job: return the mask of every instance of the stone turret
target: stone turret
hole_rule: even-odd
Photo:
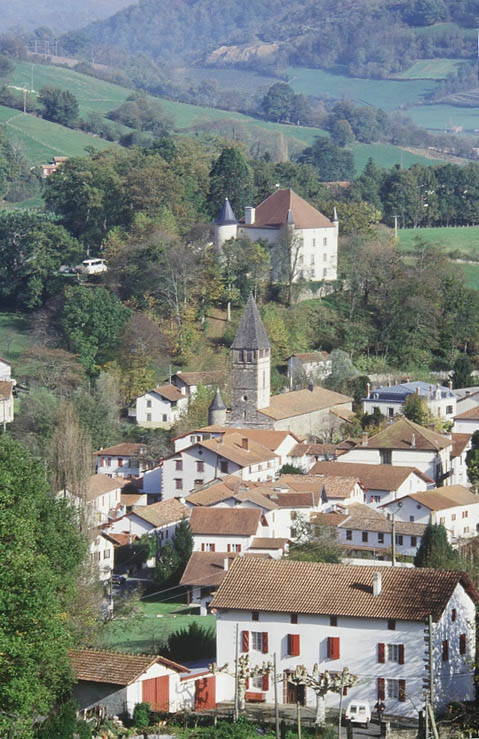
[[[208,412],[208,425],[215,425],[224,426],[226,422],[226,407],[223,401],[219,388],[217,388],[215,395],[209,407]]]
[[[238,222],[228,198],[225,198],[222,208],[215,222],[215,247],[220,253],[224,243],[229,239],[237,237],[237,230]]]
[[[268,427],[268,419],[261,415],[256,412],[270,405],[270,345],[254,299],[251,292],[232,346],[232,409],[229,424],[236,427]]]

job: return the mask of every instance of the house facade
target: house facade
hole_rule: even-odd
[[[364,413],[371,414],[377,411],[387,418],[392,418],[403,413],[405,403],[408,396],[415,394],[423,399],[433,416],[446,420],[452,420],[456,414],[456,406],[457,398],[452,388],[452,383],[447,387],[419,381],[401,383],[393,386],[385,386],[372,389],[368,386],[367,396],[362,400]]]
[[[262,665],[276,655],[277,674],[282,679],[278,696],[281,703],[316,705],[313,689],[295,685],[289,678],[298,666],[304,666],[311,675],[316,664],[321,672],[339,672],[345,667],[359,679],[347,692],[348,700],[368,701],[372,707],[379,698],[384,701],[387,715],[416,717],[422,708],[423,681],[428,677],[428,645],[430,637],[435,670],[435,708],[443,707],[452,700],[471,700],[474,694],[475,618],[476,594],[470,581],[463,573],[423,569],[361,566],[259,559],[253,558],[236,558],[231,564],[210,606],[217,611],[217,664],[234,663],[237,632],[239,652],[249,655],[251,665]],[[268,703],[274,703],[274,681],[269,677],[253,680],[249,687]],[[221,700],[233,700],[234,680],[222,684]],[[340,696],[335,693],[326,695],[326,704],[337,709]],[[432,615],[432,634],[425,634],[425,625]]]
[[[163,428],[168,429],[177,422],[183,412],[186,412],[188,404],[188,398],[176,387],[172,385],[163,385],[151,390],[136,399],[136,423],[146,428]]]
[[[479,405],[470,408],[455,416],[453,430],[455,433],[459,433],[472,435],[477,430],[479,430]]]
[[[332,360],[330,354],[325,351],[317,351],[319,352],[302,353],[292,354],[287,361],[287,374],[290,386],[295,386],[310,381],[317,383],[322,381],[331,374],[332,368]]]
[[[140,459],[145,450],[143,446],[138,443],[124,442],[95,452],[97,459],[97,473],[103,475],[110,477],[138,477],[148,466]]]
[[[258,509],[249,508],[207,507],[196,507],[191,511],[190,524],[193,540],[193,551],[200,552],[244,553],[249,550],[254,539],[258,537],[268,537],[270,533],[270,528],[264,514]]]

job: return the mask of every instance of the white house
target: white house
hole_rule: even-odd
[[[421,523],[443,524],[448,532],[448,536],[452,543],[456,543],[461,539],[476,536],[479,530],[479,502],[477,497],[460,484],[443,488],[410,494],[397,501],[385,504],[380,508],[389,515],[394,509],[396,520],[407,521]]]
[[[182,520],[190,518],[190,509],[178,500],[174,498],[144,506],[133,506],[131,512],[112,522],[108,528],[108,532],[113,534],[124,533],[134,536],[140,537],[145,534],[156,534],[160,545],[167,541],[173,541],[177,526]]]
[[[420,381],[402,383],[392,386],[387,386],[371,389],[369,385],[367,395],[362,401],[364,413],[371,414],[378,411],[389,419],[403,413],[405,401],[409,395],[416,394],[424,400],[433,416],[446,420],[452,420],[456,413],[456,403],[457,399],[450,382],[448,388],[435,383],[435,385]]]
[[[14,420],[14,405],[13,390],[15,385],[15,381],[9,380],[0,381],[0,425],[2,425],[4,430],[6,425]]]
[[[479,430],[479,406],[474,406],[454,417],[454,426],[453,428],[454,432],[472,435],[477,430]]]
[[[168,429],[178,420],[182,413],[186,411],[188,404],[188,399],[176,386],[169,384],[165,384],[147,392],[136,399],[136,423],[141,426],[148,428],[163,428]]]
[[[479,386],[470,386],[472,387],[461,388],[457,388],[453,391],[456,397],[456,415],[460,415],[465,411],[471,408],[479,406]]]
[[[301,442],[289,453],[287,462],[292,465],[299,468],[304,472],[310,472],[315,463],[321,461],[334,461],[338,456],[335,444],[327,443],[317,443]]]
[[[147,466],[141,459],[142,455],[146,449],[139,443],[124,442],[107,448],[101,449],[94,454],[97,456],[97,473],[103,475],[110,477],[137,477],[145,470]]]
[[[249,508],[205,507],[197,507],[191,510],[190,524],[193,540],[193,551],[212,552],[232,552],[243,553],[249,550],[254,539],[258,537],[270,537],[270,529],[265,515],[258,509]]]
[[[171,384],[175,386],[181,393],[189,398],[195,394],[200,386],[211,388],[218,385],[222,386],[224,382],[223,376],[221,372],[215,371],[197,372],[199,371],[191,372],[179,371],[171,377]]]
[[[399,498],[408,493],[424,490],[435,487],[434,481],[415,467],[397,467],[392,465],[378,464],[365,464],[348,461],[348,455],[342,455],[337,461],[325,462],[317,462],[311,470],[311,475],[353,476],[358,478],[364,490],[364,502],[370,506],[375,507],[382,503]]]
[[[316,705],[314,690],[296,685],[287,678],[299,666],[304,666],[311,675],[316,664],[320,671],[339,672],[345,667],[359,679],[347,692],[349,698],[369,702],[372,707],[379,698],[384,699],[387,715],[416,717],[422,708],[423,682],[428,676],[428,640],[425,631],[430,614],[433,623],[431,636],[435,679],[434,692],[436,709],[452,701],[472,700],[474,696],[475,624],[476,592],[465,573],[442,570],[346,565],[239,557],[232,562],[211,603],[217,614],[217,665],[234,664],[237,637],[240,653],[249,655],[252,666],[270,662],[276,654],[277,673],[283,677],[282,690],[278,691],[280,703]],[[271,705],[274,701],[273,682],[269,676],[251,680],[249,688]],[[233,700],[234,680],[223,682],[218,700]],[[339,699],[338,694],[327,694],[326,704],[337,709]]]
[[[338,232],[339,226],[336,214],[332,222],[291,189],[278,189],[256,207],[246,207],[243,221],[239,224],[227,198],[215,224],[215,246],[220,251],[227,240],[233,238],[246,238],[252,241],[264,240],[271,245],[281,244],[289,239],[291,243],[290,254],[295,280],[332,281],[337,279]],[[274,279],[279,271],[279,267],[273,258],[272,270]]]
[[[468,433],[463,434],[459,433],[452,433],[451,437],[453,444],[451,452],[452,470],[452,479],[456,485],[468,485],[466,458],[468,450],[471,448],[471,437]]]
[[[414,467],[432,479],[439,485],[455,484],[452,478],[453,467],[451,459],[452,439],[413,422],[402,416],[369,439],[365,433],[361,443],[357,444],[340,456],[342,462],[352,462],[364,464],[386,464],[397,466]]]
[[[81,713],[103,705],[107,716],[119,715],[131,717],[136,704],[146,702],[155,711],[174,712],[186,709],[195,710],[215,707],[215,676],[190,673],[187,668],[161,656],[149,655],[141,655],[90,649],[78,649],[71,652],[72,668],[76,683],[72,691]]]
[[[301,353],[297,353],[290,356],[287,361],[287,374],[290,386],[294,386],[308,381],[312,381],[317,384],[322,381],[331,374],[332,368],[332,362],[331,355],[325,351],[316,351],[318,352]]]
[[[110,579],[114,566],[114,543],[105,532],[98,529],[97,534],[92,540],[90,544],[90,558],[97,567],[98,579],[103,583],[107,583]]]

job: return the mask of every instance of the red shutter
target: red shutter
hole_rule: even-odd
[[[241,552],[241,544],[238,544],[237,547],[236,551],[239,552]]]
[[[288,634],[288,655],[293,656],[300,656],[300,636],[297,634]]]
[[[343,696],[347,696],[348,692],[348,688],[345,686],[344,688],[343,686],[342,694]]]
[[[250,689],[249,688],[250,681],[249,678],[246,678],[245,685],[246,690]],[[248,632],[244,632],[242,633],[246,633]]]
[[[399,694],[398,698],[400,702],[405,702],[406,700],[406,681],[402,679],[400,680],[399,681]]]
[[[444,640],[442,643],[442,661],[448,661],[449,657],[448,650],[448,640]]]
[[[241,651],[244,652],[248,652],[249,650],[249,631],[242,631],[241,634]]]
[[[466,634],[460,634],[459,641],[459,650],[461,655],[467,654],[466,653]]]
[[[380,700],[384,700],[385,698],[385,679],[381,677],[377,677],[377,699]]]
[[[205,545],[203,542],[201,545],[201,551],[205,551]]]
[[[377,647],[377,652],[378,656],[377,659],[378,663],[385,663],[385,644],[383,643],[378,643]]]
[[[335,660],[340,658],[340,641],[339,637],[328,637],[328,643],[327,648],[328,658]]]
[[[215,543],[213,543],[212,542],[210,551],[215,552]]]
[[[400,644],[398,650],[398,663],[402,666],[405,662],[405,649],[404,644]]]
[[[263,632],[262,635],[262,653],[267,655],[268,651],[268,632]]]
[[[118,465],[119,467],[123,467],[123,460],[122,458],[118,458]]]
[[[262,690],[264,691],[268,691],[269,689],[269,672],[268,674],[267,672],[263,674],[262,683]]]
[[[100,459],[100,466],[103,467],[104,467],[105,463],[105,459],[106,458],[102,457]]]
[[[227,551],[228,553],[231,552],[231,545],[229,544],[227,544]]]

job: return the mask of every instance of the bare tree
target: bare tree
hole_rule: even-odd
[[[274,281],[279,281],[287,286],[287,305],[291,307],[293,300],[293,285],[303,278],[303,257],[302,253],[303,241],[295,230],[293,226],[288,226],[282,230],[278,243],[271,245],[272,276]]]

